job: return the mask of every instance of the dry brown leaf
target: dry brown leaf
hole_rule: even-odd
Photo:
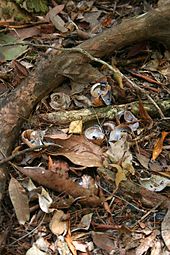
[[[148,169],[148,165],[150,160],[150,158],[136,152],[136,156],[141,165],[146,169]]]
[[[69,129],[69,133],[76,134],[81,134],[82,132],[83,124],[82,120],[75,120],[77,121],[72,121],[70,124]]]
[[[120,73],[119,69],[115,66],[114,61],[112,58],[112,65],[115,70],[117,71],[115,72],[114,73],[114,78],[117,82],[121,90],[123,91],[124,89],[123,81],[121,71]]]
[[[160,154],[162,152],[163,144],[164,141],[169,132],[167,132],[163,131],[161,135],[161,138],[158,139],[155,144],[154,147],[152,155],[152,160],[156,160],[156,159]]]
[[[51,13],[52,13],[56,15],[60,13],[62,13],[60,12],[64,9],[65,5],[64,4],[58,5],[57,5],[46,14],[47,21],[49,17]]]
[[[100,233],[92,231],[92,237],[93,241],[97,247],[102,249],[105,250],[109,254],[114,251],[115,247],[113,240],[106,234],[104,233]]]
[[[29,204],[28,198],[24,188],[22,186],[16,179],[12,177],[9,184],[9,192],[10,198],[14,207],[16,214],[18,220],[20,224],[24,225],[26,221],[28,221],[30,217],[30,213]]]
[[[50,209],[50,207],[53,201],[48,192],[43,188],[41,189],[41,193],[38,193],[38,198],[40,207],[43,212],[48,213],[52,212],[53,210],[54,209]]]
[[[141,244],[137,247],[136,251],[136,255],[141,255],[146,254],[146,253],[150,247],[152,247],[154,243],[154,239],[155,240],[158,233],[157,229],[156,231],[155,229],[150,235],[145,238],[141,240]]]
[[[74,197],[75,198],[79,198],[79,201],[83,204],[87,204],[93,207],[97,206],[101,203],[101,199],[89,190],[82,187],[78,184],[72,180],[61,175],[61,174],[44,169],[46,168],[40,167],[20,167],[15,165],[15,168],[19,171],[25,175],[30,177],[33,180],[42,185],[52,189],[58,192],[64,192]]]
[[[132,156],[130,152],[129,151],[129,145],[127,141],[127,135],[125,134],[124,133],[120,140],[117,141],[113,143],[114,142],[110,142],[110,147],[106,152],[106,153],[109,157],[112,163],[118,163],[118,162],[123,160],[124,157],[126,159],[129,158],[129,164],[131,160],[132,162]]]
[[[84,215],[81,220],[77,227],[73,229],[75,230],[73,231],[81,230],[79,229],[88,230],[89,229],[91,222],[93,214],[94,213],[91,213]]]
[[[26,255],[49,255],[47,253],[42,251],[34,244],[33,245],[26,253]]]
[[[116,188],[118,188],[121,181],[128,179],[126,177],[126,176],[125,172],[121,166],[114,164],[111,165],[117,169],[117,171],[115,179]]]
[[[69,230],[69,234],[68,232],[65,238],[65,240],[67,244],[73,255],[77,255],[77,252],[75,247],[72,241],[71,234]]]
[[[56,143],[62,147],[62,148],[57,149],[57,152],[49,152],[50,155],[61,155],[66,157],[72,162],[75,164],[87,167],[98,167],[102,166],[102,150],[98,145],[94,144],[90,141],[86,140],[83,135],[77,136],[79,135],[72,135],[69,139],[65,140],[63,140],[55,139],[55,143]]]
[[[58,30],[63,33],[66,33],[68,31],[66,27],[65,28],[65,23],[63,19],[58,15],[51,14],[50,17],[50,19],[53,24],[56,28]]]
[[[33,26],[24,28],[14,29],[16,30],[12,29],[9,31],[10,35],[11,35],[17,38],[18,39],[19,37],[21,41],[21,39],[23,40],[27,38],[32,38],[32,37],[40,34],[40,27],[36,26]]]
[[[55,211],[55,212],[49,224],[49,227],[53,234],[57,235],[55,236],[61,235],[65,232],[67,231],[67,222],[63,220],[64,216],[65,215],[63,211],[59,210]]]
[[[150,129],[153,125],[153,120],[152,119],[145,108],[144,107],[142,100],[141,100],[139,96],[139,113],[141,117],[145,122],[145,123],[149,123],[149,125]]]
[[[65,5],[61,4],[63,5],[58,5],[56,6],[52,9],[51,9],[47,15],[47,19],[48,17],[56,28],[58,30],[63,33],[67,32],[68,30],[66,29],[64,20],[58,15],[64,8]]]

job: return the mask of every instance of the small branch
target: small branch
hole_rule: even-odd
[[[40,149],[45,149],[52,145],[55,146],[60,147],[62,146],[52,143],[48,143],[50,144],[45,144],[37,146],[30,148],[25,149],[9,156],[10,157],[3,158],[5,159],[0,160],[0,165],[1,165],[10,161],[19,156],[26,154],[26,153],[34,151]]]
[[[157,202],[159,203],[157,204],[150,210],[139,219],[133,226],[133,228],[134,228],[145,219],[152,213],[154,213],[158,207],[162,204],[163,201],[159,201],[161,202]]]
[[[138,114],[139,109],[138,105],[138,101],[135,102],[122,105],[106,106],[107,107],[90,108],[77,110],[52,112],[43,114],[39,114],[39,115],[32,118],[32,122],[33,126],[35,122],[36,125],[37,119],[37,117],[46,121],[50,123],[56,124],[60,123],[61,124],[68,124],[73,121],[80,120],[82,120],[84,123],[90,121],[98,119],[107,119],[113,120],[119,111],[123,110],[126,108],[130,109],[134,114]],[[157,113],[157,108],[156,108],[150,103],[146,101],[143,102],[144,106],[144,107],[151,116],[156,115]],[[159,102],[159,106],[163,108],[165,112],[169,110],[170,108],[170,100],[160,100]]]

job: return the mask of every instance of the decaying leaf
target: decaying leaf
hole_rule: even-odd
[[[56,210],[54,213],[54,214],[49,224],[49,227],[53,234],[58,235],[56,236],[60,235],[64,234],[63,233],[67,231],[67,221],[64,220],[64,216],[65,216],[64,212],[60,210]]]
[[[58,252],[59,252],[59,254],[69,255],[73,255],[71,251],[70,251],[68,246],[65,240],[64,236],[60,236],[62,235],[58,236],[56,243]]]
[[[144,107],[143,103],[140,97],[139,99],[139,113],[141,117],[144,121],[144,122],[149,124],[149,128],[151,128],[153,125],[153,120],[152,119],[145,108]]]
[[[92,237],[93,241],[97,247],[102,249],[105,250],[109,254],[114,251],[115,246],[113,241],[110,236],[104,233],[100,233],[92,231]]]
[[[170,186],[170,179],[166,177],[158,175],[156,175],[152,174],[150,179],[148,180],[140,180],[140,184],[147,189],[153,191],[157,192],[162,191],[165,187]]]
[[[49,213],[53,211],[53,209],[49,209],[49,208],[51,205],[53,201],[48,192],[43,188],[42,189],[40,194],[38,194],[38,196],[39,204],[42,211],[46,213]]]
[[[90,242],[86,243],[88,242],[78,241],[74,241],[72,242],[74,246],[76,249],[77,250],[82,252],[86,254],[87,249],[89,251],[95,250],[94,249],[94,247],[93,242]]]
[[[72,121],[70,124],[69,129],[69,133],[74,134],[81,134],[82,132],[83,124],[82,120],[78,120],[76,121]]]
[[[145,238],[141,240],[141,244],[137,247],[136,252],[135,254],[138,255],[142,255],[146,254],[146,253],[149,249],[150,248],[153,246],[154,242],[155,239],[158,233],[158,231],[157,230],[153,230],[153,231],[150,235]]]
[[[114,164],[112,164],[113,167],[117,169],[117,174],[116,172],[115,180],[116,188],[118,188],[121,181],[128,179],[126,178],[126,174],[122,167],[118,165]]]
[[[27,178],[25,182],[25,179],[22,183],[23,187],[27,189],[29,192],[35,189],[36,189],[36,187],[30,178]]]
[[[164,141],[169,132],[167,132],[163,131],[161,135],[161,138],[158,139],[155,144],[152,155],[152,160],[155,160],[160,154],[162,152],[163,144]]]
[[[60,174],[52,171],[46,170],[45,168],[41,167],[21,167],[15,166],[19,171],[32,179],[41,185],[49,188],[54,190],[58,192],[64,192],[74,197],[75,198],[79,198],[79,201],[84,204],[88,204],[93,207],[97,206],[101,203],[101,199],[89,190],[82,187],[78,184],[72,180],[68,178],[66,178]]]
[[[130,173],[133,174],[135,173],[135,171],[132,164],[132,160],[133,158],[131,153],[129,149],[129,145],[127,141],[126,140],[127,134],[123,134],[123,136],[117,141],[113,143],[114,142],[110,142],[110,148],[106,151],[106,155],[108,156],[110,160],[113,164],[117,164],[121,166],[125,171]]]
[[[79,229],[88,230],[89,229],[91,222],[93,214],[94,213],[89,213],[91,214],[87,214],[83,216],[80,222],[76,228],[72,230],[74,231],[81,230]]]
[[[66,27],[65,28],[65,23],[63,19],[58,15],[54,15],[56,16],[51,16],[51,18],[50,18],[52,22],[56,28],[58,30],[63,33],[66,33],[68,31]]]
[[[20,224],[24,225],[26,221],[28,221],[30,217],[30,213],[28,197],[24,189],[20,183],[14,178],[12,177],[9,184],[9,192],[10,198],[14,207],[18,221]]]
[[[16,43],[12,46],[10,46],[0,47],[0,55],[4,56],[3,57],[4,62],[8,60],[12,60],[15,59],[26,51],[27,47],[26,45],[18,45],[17,43],[23,42],[20,40],[16,40],[16,38],[15,37],[8,34],[5,34],[1,33],[0,42],[0,44],[11,43]]]
[[[148,169],[148,165],[150,160],[150,158],[138,153],[136,153],[136,156],[141,165],[146,169]]]
[[[62,148],[57,149],[57,152],[49,152],[50,155],[61,155],[66,157],[72,162],[75,164],[87,167],[98,167],[102,165],[102,150],[98,145],[94,144],[86,139],[83,135],[77,136],[79,135],[72,135],[69,139],[65,140],[57,139],[55,139],[55,143],[59,144]]]
[[[33,245],[26,253],[26,255],[48,255],[49,253],[41,251],[34,243]]]
[[[72,255],[77,255],[77,251],[72,241],[71,233],[70,230],[69,230],[65,238],[65,240],[69,248],[72,253]]]

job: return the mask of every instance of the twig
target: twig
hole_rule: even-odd
[[[147,217],[153,212],[155,212],[156,209],[161,205],[162,201],[160,201],[160,202],[145,214],[132,226],[135,227]]]
[[[147,96],[148,100],[153,104],[158,111],[160,115],[161,118],[165,118],[165,117],[161,109],[160,108],[153,99],[148,93],[149,92],[147,92],[143,89],[139,87],[134,83],[127,77],[123,75],[123,76],[128,83],[134,88],[138,91],[139,91],[143,94]]]
[[[52,112],[48,113],[40,114],[34,119],[34,117],[32,118],[32,122],[33,126],[36,120],[37,122],[37,117],[42,120],[45,120],[46,122],[55,124],[57,123],[64,124],[68,124],[73,121],[80,120],[84,121],[82,122],[84,123],[93,120],[108,119],[113,120],[119,111],[121,111],[126,108],[130,109],[132,113],[136,115],[137,114],[139,113],[139,108],[138,106],[139,104],[137,100],[136,102],[124,104],[125,105],[115,105],[111,106],[99,107],[95,108],[95,110],[92,108],[88,108],[76,110]],[[153,116],[157,114],[157,109],[147,100],[148,101],[143,101],[144,107],[151,116]],[[165,112],[168,112],[170,109],[170,100],[160,100],[159,103],[160,107],[164,108]]]
[[[108,67],[114,74],[115,76],[119,76],[123,78],[134,88],[138,91],[147,96],[148,100],[153,104],[158,111],[159,114],[161,118],[165,118],[165,117],[161,109],[160,108],[151,96],[143,89],[139,87],[134,83],[127,77],[119,71],[119,69],[98,58],[94,57],[88,52],[85,50],[81,48],[57,48],[57,47],[44,44],[36,44],[25,41],[26,42],[18,42],[14,43],[0,44],[0,47],[10,46],[21,45],[27,45],[35,47],[48,48],[53,48],[57,50],[62,51],[78,52],[86,56],[93,61],[97,62]]]
[[[40,149],[44,149],[50,146],[55,146],[60,147],[62,146],[52,143],[48,144],[45,144],[37,146],[30,148],[25,149],[9,156],[10,157],[3,158],[5,159],[0,160],[0,165],[6,163],[10,161],[18,156],[20,156],[26,153],[34,151]]]
[[[16,243],[20,241],[31,234],[32,234],[40,227],[43,222],[45,218],[46,214],[44,212],[44,214],[41,221],[40,222],[35,228],[23,236],[22,236],[7,246],[12,246]]]

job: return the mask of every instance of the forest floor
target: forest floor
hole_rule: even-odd
[[[17,138],[12,155],[6,160],[10,166],[10,174],[2,204],[2,208],[0,220],[0,253],[4,255],[52,255],[56,254],[69,255],[103,255],[107,254],[118,255],[166,255],[170,254],[170,206],[169,202],[170,170],[170,110],[163,109],[160,102],[168,101],[170,93],[170,52],[161,44],[157,42],[143,41],[116,51],[107,58],[92,62],[93,70],[87,65],[81,66],[83,80],[72,80],[66,70],[66,78],[62,84],[38,103],[29,119],[25,121]],[[120,24],[122,20],[143,14],[157,7],[157,1],[118,0],[114,1],[104,0],[94,1],[52,1],[48,6],[41,0],[42,5],[41,14],[36,12],[40,5],[28,10],[25,0],[12,16],[8,12],[4,12],[0,21],[1,30],[0,37],[0,43],[11,43],[11,46],[0,48],[0,103],[32,72],[39,61],[49,55],[56,55],[64,48],[72,48],[113,26]],[[112,68],[119,70],[127,79],[122,78],[119,72],[117,76],[113,74]],[[76,77],[77,65],[71,74]],[[128,79],[137,87],[130,86]],[[148,103],[148,94],[152,100]],[[29,43],[23,45],[24,40]],[[19,42],[15,44],[16,37]]]

